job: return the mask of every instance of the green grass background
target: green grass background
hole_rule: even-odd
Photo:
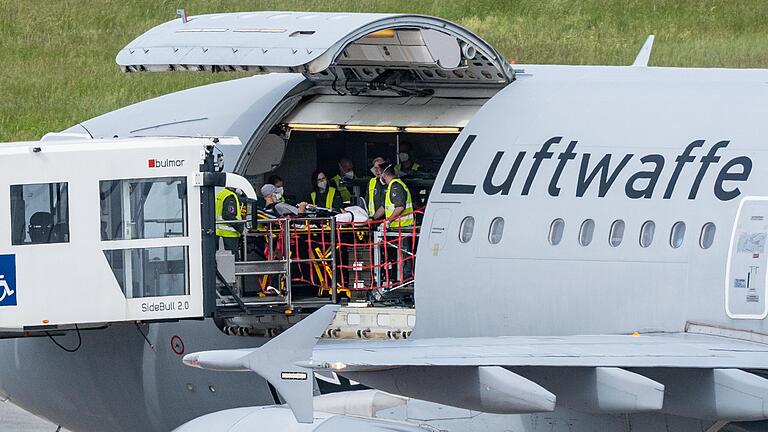
[[[174,18],[176,8],[183,7],[191,14],[233,11],[284,10],[421,13],[443,17],[468,27],[500,50],[508,59],[523,63],[602,64],[629,64],[649,33],[657,34],[652,65],[711,67],[768,67],[768,0],[470,0],[281,0],[197,0],[181,1],[157,0],[0,0],[0,141],[36,139],[48,131],[61,130],[78,122],[132,103],[177,90],[239,76],[232,74],[189,73],[123,74],[113,62],[118,50],[134,38],[153,26]]]

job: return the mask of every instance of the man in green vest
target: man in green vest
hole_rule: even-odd
[[[383,207],[379,207],[374,215],[374,219],[379,219],[383,216],[388,221],[388,228],[410,227],[414,224],[413,209],[413,204],[411,194],[404,182],[397,177],[393,166],[390,164],[381,170],[380,182],[386,186]]]
[[[342,203],[351,203],[351,193],[349,189],[351,182],[355,178],[353,162],[348,158],[343,158],[339,160],[339,173],[332,178],[333,184],[340,195]]]
[[[415,222],[413,212],[413,204],[411,194],[404,182],[397,177],[394,168],[391,164],[387,164],[385,168],[381,170],[380,182],[386,185],[386,190],[384,198],[384,206],[378,209],[373,219],[378,219],[384,216],[387,221],[387,227],[388,233],[393,233],[398,238],[392,238],[391,234],[387,234],[387,248],[392,249],[392,253],[388,254],[391,260],[394,260],[399,268],[398,275],[395,279],[400,282],[404,282],[411,278],[413,273],[413,250],[411,233]]]
[[[247,209],[241,202],[235,188],[226,187],[216,194],[215,204],[216,220],[216,233],[218,237],[222,238],[225,249],[232,252],[237,257],[239,256],[240,240],[243,231],[245,227],[243,223],[230,224],[223,221],[240,221],[245,219],[247,213]]]
[[[377,209],[384,206],[384,195],[386,191],[386,186],[380,182],[382,164],[386,161],[383,157],[377,157],[373,159],[371,171],[374,177],[369,180],[367,197],[368,213],[369,218],[372,218],[375,214]]]

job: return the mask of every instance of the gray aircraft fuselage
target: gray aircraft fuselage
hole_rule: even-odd
[[[729,327],[766,331],[762,319],[732,319],[725,310],[727,248],[741,197],[765,195],[768,157],[763,145],[768,111],[768,71],[613,67],[521,66],[526,73],[491,99],[459,136],[440,171],[426,212],[424,236],[417,260],[417,300],[420,319],[415,333],[420,337],[518,335],[609,334],[639,331],[682,331],[688,321],[701,321]],[[74,430],[166,430],[202,414],[232,407],[275,403],[264,381],[251,374],[217,374],[184,368],[170,344],[174,334],[183,338],[187,351],[255,345],[253,339],[224,336],[210,321],[149,325],[150,348],[133,325],[119,325],[83,333],[83,347],[76,353],[66,353],[44,338],[0,341],[0,387],[19,405]],[[295,75],[250,78],[188,91],[182,97],[225,97],[227,92],[247,95],[260,81],[289,88],[295,85]],[[107,135],[146,126],[124,122],[141,109],[148,115],[163,104],[156,100],[83,123],[95,135]],[[207,122],[183,126],[208,135],[238,135],[247,143],[258,124],[230,121],[225,128]],[[609,245],[609,228],[616,219],[626,222],[623,241],[617,248]],[[688,226],[681,248],[670,247],[670,228],[680,220]],[[706,250],[699,246],[700,229],[710,221],[717,227],[713,245]],[[466,216],[475,217],[473,238],[465,243],[459,242],[459,225]],[[491,221],[497,217],[505,218],[502,240],[494,245],[488,240]],[[542,414],[520,422],[520,431],[549,430]],[[561,242],[554,247],[547,239],[554,219],[563,219],[565,227]],[[640,247],[640,229],[647,220],[655,222],[655,236],[648,247]],[[593,240],[586,246],[579,245],[579,229],[586,220],[594,221]],[[506,430],[502,421],[493,420],[485,430]],[[546,415],[560,419],[580,414],[556,413]],[[686,421],[677,431],[697,431]],[[76,342],[72,334],[61,340],[65,345]],[[475,430],[471,422],[455,430]],[[659,420],[668,427],[677,420]]]

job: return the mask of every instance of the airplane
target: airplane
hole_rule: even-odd
[[[411,15],[258,12],[181,17],[146,32],[119,53],[116,61],[125,72],[184,71],[250,71],[267,73],[161,96],[84,122],[63,132],[98,138],[157,136],[235,136],[245,145],[223,148],[225,171],[257,179],[275,171],[300,190],[307,171],[351,149],[362,166],[378,151],[393,151],[391,144],[405,137],[438,159],[439,169],[427,201],[416,265],[418,323],[409,341],[313,342],[326,328],[334,311],[325,306],[259,349],[266,339],[224,336],[210,320],[134,325],[125,322],[55,338],[64,347],[83,346],[71,354],[43,338],[16,339],[0,343],[0,389],[18,404],[72,430],[168,430],[178,426],[187,431],[246,428],[289,426],[297,430],[506,430],[765,431],[766,353],[765,204],[759,140],[765,128],[767,71],[649,67],[650,43],[645,44],[633,66],[510,65],[495,49],[465,29],[438,18]],[[331,372],[380,390],[313,397],[314,376]],[[250,360],[278,354],[282,345],[296,350],[274,369]],[[261,374],[227,374],[182,367],[180,351],[193,366],[221,370],[255,370]],[[351,399],[370,415],[350,415],[344,404]]]

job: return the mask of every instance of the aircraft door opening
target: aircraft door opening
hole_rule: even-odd
[[[764,319],[768,314],[768,304],[765,299],[768,294],[768,281],[766,277],[766,269],[768,265],[768,255],[766,251],[766,239],[768,239],[768,197],[747,197],[742,200],[739,207],[730,244],[726,281],[726,310],[729,317],[733,319]]]

